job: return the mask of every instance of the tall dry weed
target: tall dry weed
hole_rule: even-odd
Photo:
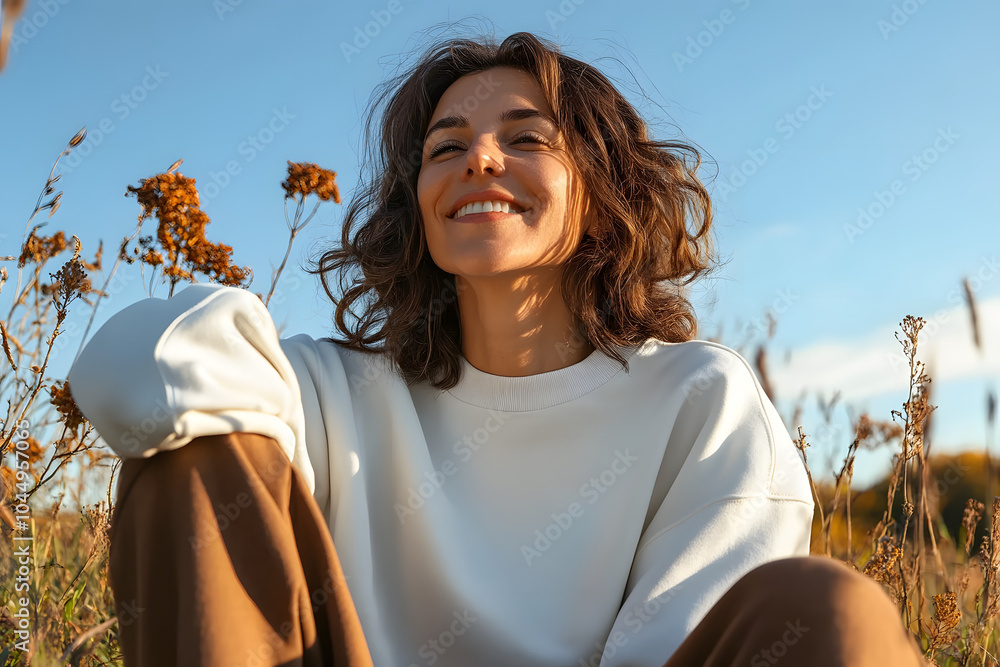
[[[122,263],[137,263],[148,274],[150,289],[157,276],[169,284],[171,293],[181,282],[195,282],[198,274],[213,282],[246,287],[252,278],[251,269],[232,264],[232,247],[208,241],[204,234],[210,221],[202,209],[194,180],[177,172],[181,162],[126,189],[140,204],[137,226],[120,244],[115,263],[103,278],[101,245],[88,262],[79,239],[60,230],[46,236],[42,230],[60,207],[63,194],[56,189],[61,176],[54,175],[59,161],[83,141],[86,130],[81,130],[57,157],[26,226],[18,256],[0,257],[0,292],[11,303],[0,321],[0,395],[4,409],[0,436],[0,665],[121,665],[116,610],[108,575],[108,531],[113,511],[113,485],[119,462],[78,409],[68,382],[52,375],[53,354],[68,353],[65,324],[70,312],[82,304],[91,310],[81,339],[72,341],[77,351],[82,348],[100,302]],[[334,174],[311,163],[289,163],[287,180],[283,183],[290,240],[283,262],[273,274],[268,297],[274,293],[295,237],[315,215],[320,201],[341,201]],[[106,480],[105,500],[89,505],[80,501],[97,480]],[[303,218],[305,200],[313,194],[318,201],[309,216]],[[155,218],[156,231],[143,235],[144,223]],[[295,212],[288,218],[287,200],[295,200]],[[14,281],[6,265],[17,262]],[[47,210],[44,222],[35,220]]]
[[[86,330],[73,344],[81,350],[100,304],[121,264],[137,264],[152,285],[157,276],[174,288],[200,275],[215,282],[245,287],[253,277],[250,268],[233,265],[231,246],[208,241],[205,234],[209,219],[201,207],[195,181],[178,172],[181,162],[126,189],[141,205],[135,229],[119,243],[113,266],[104,273],[100,245],[89,262],[78,239],[62,230],[46,235],[42,230],[62,204],[55,167],[86,135],[81,130],[57,158],[28,221],[18,255],[0,259],[0,291],[11,303],[0,323],[0,392],[5,408],[0,435],[0,627],[0,665],[121,665],[117,619],[107,571],[108,530],[113,510],[113,485],[118,463],[74,404],[70,385],[49,371],[53,352],[65,346],[63,327],[70,310],[84,305],[90,309]],[[829,481],[814,479],[807,454],[808,437],[799,422],[801,405],[795,408],[796,439],[817,503],[812,551],[836,557],[880,583],[898,606],[901,620],[920,642],[931,663],[944,666],[996,665],[997,615],[1000,610],[1000,538],[988,440],[985,455],[986,478],[980,481],[974,464],[941,492],[944,467],[956,462],[929,456],[930,379],[917,355],[923,319],[906,316],[897,335],[908,363],[909,385],[906,401],[883,421],[865,413],[851,418],[851,437],[842,464]],[[341,200],[334,173],[311,163],[289,163],[284,189],[288,247],[262,300],[269,304],[298,233],[313,219],[321,202]],[[883,448],[895,450],[889,479],[872,489],[851,489],[859,453]],[[83,491],[97,479],[106,480],[105,499],[93,505],[82,505]],[[767,372],[767,352],[762,344],[753,359],[769,396],[776,392]],[[29,599],[27,650],[18,651],[21,596]],[[839,395],[820,400],[824,427],[830,427]],[[976,346],[981,340],[973,295],[967,290]],[[951,492],[968,492],[950,526],[945,519],[956,504]],[[22,571],[18,551],[26,542],[32,546],[28,563]],[[989,393],[988,430],[993,433],[996,399]],[[318,201],[307,215],[305,201],[312,195]],[[156,231],[144,233],[145,224],[156,219]],[[768,339],[774,336],[775,321],[769,317]],[[17,263],[13,284],[7,265]],[[45,222],[35,218],[47,210]]]

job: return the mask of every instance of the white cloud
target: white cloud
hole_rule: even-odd
[[[779,395],[786,397],[798,396],[802,391],[822,391],[828,396],[839,389],[844,400],[860,399],[906,390],[908,386],[908,369],[902,346],[893,335],[899,328],[898,322],[878,329],[860,340],[822,342],[792,350],[788,363],[775,366],[768,371]],[[982,352],[974,346],[969,313],[965,305],[943,310],[927,318],[918,340],[918,360],[925,362],[927,372],[936,383],[957,379],[1000,375],[1000,297],[976,303],[983,346]]]

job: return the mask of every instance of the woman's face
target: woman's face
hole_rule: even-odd
[[[417,187],[419,204],[429,252],[440,269],[464,278],[525,274],[538,269],[560,266],[572,255],[588,227],[584,217],[586,202],[583,185],[541,90],[531,74],[509,68],[496,68],[457,79],[443,94],[429,122]],[[462,207],[469,200],[508,201],[511,210],[468,214]]]

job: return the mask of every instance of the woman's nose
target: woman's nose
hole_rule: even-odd
[[[497,146],[482,137],[471,145],[467,154],[467,164],[466,175],[470,176],[488,172],[497,177],[504,173],[503,159]]]

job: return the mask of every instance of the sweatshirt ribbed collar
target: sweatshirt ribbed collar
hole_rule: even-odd
[[[512,377],[489,374],[476,368],[462,355],[462,375],[458,384],[448,391],[458,400],[484,408],[510,412],[519,412],[545,409],[576,399],[601,386],[624,369],[619,362],[596,348],[590,355],[580,362],[564,368],[530,376]],[[619,351],[627,361],[634,355],[639,347],[618,347]]]

